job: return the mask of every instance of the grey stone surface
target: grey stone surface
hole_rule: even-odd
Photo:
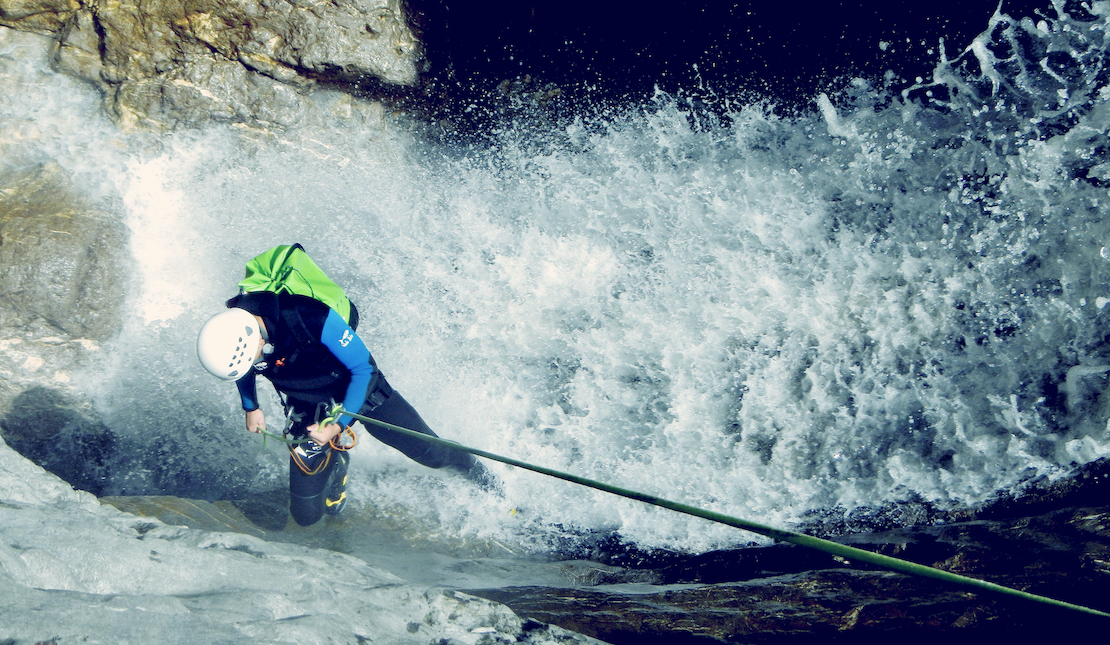
[[[592,639],[554,627],[523,619],[503,605],[450,590],[414,585],[353,557],[329,551],[264,541],[247,535],[194,530],[120,512],[80,492],[16,454],[0,440],[0,520],[5,536],[0,542],[0,606],[6,608],[0,630],[2,642],[173,643],[355,643],[360,642],[477,644],[482,643],[597,643]]]

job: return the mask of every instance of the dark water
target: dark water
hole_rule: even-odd
[[[960,52],[980,33],[999,4],[992,0],[975,0],[959,3],[895,3],[867,0],[860,2],[791,3],[682,1],[656,5],[625,0],[598,3],[583,0],[526,2],[457,1],[415,4],[428,48],[429,74],[447,92],[460,100],[485,101],[501,82],[530,76],[535,89],[557,86],[571,102],[639,103],[659,90],[672,94],[724,97],[742,101],[763,98],[789,110],[810,108],[819,91],[839,91],[855,76],[881,80],[889,72],[892,83],[912,83],[917,76],[928,78],[939,57],[941,39],[949,52]],[[1002,11],[1016,18],[1056,15],[1049,0],[1037,2],[1002,2]]]

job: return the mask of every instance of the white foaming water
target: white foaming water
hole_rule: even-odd
[[[768,524],[785,525],[813,510],[923,499],[944,505],[977,502],[1028,479],[1109,455],[1105,335],[1108,261],[1100,252],[1110,241],[1102,147],[1110,121],[1107,96],[1064,65],[1088,69],[1106,11],[1093,22],[992,23],[991,29],[1022,44],[1027,68],[1047,70],[1040,77],[1012,75],[999,63],[979,83],[946,61],[917,97],[949,90],[940,109],[928,109],[860,81],[850,97],[820,100],[813,116],[787,120],[758,105],[732,108],[727,126],[689,112],[666,96],[647,108],[539,134],[508,133],[492,149],[466,153],[427,142],[379,119],[344,119],[303,131],[264,135],[225,128],[153,138],[118,134],[97,117],[92,92],[45,71],[26,54],[12,55],[22,37],[0,30],[4,86],[34,78],[43,98],[0,103],[6,121],[40,124],[38,136],[4,140],[28,160],[55,159],[104,194],[119,194],[119,210],[132,229],[137,283],[129,300],[134,316],[113,347],[116,370],[90,376],[108,424],[120,432],[149,432],[151,420],[207,438],[242,432],[233,386],[212,382],[194,361],[195,329],[233,293],[245,260],[275,244],[299,241],[352,296],[362,312],[361,333],[391,381],[442,435],[479,448]],[[613,531],[642,546],[697,551],[748,542],[750,535],[496,465],[508,492],[504,501],[417,466],[367,438],[354,456],[354,509],[408,519],[423,530],[548,550],[568,531]],[[262,460],[264,481],[281,483],[285,461],[276,448]],[[972,49],[983,61],[992,44],[988,33]],[[273,426],[279,410],[273,398],[267,408]]]

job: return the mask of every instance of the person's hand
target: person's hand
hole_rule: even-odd
[[[255,410],[247,411],[245,417],[246,428],[248,432],[257,433],[261,433],[265,428],[265,424],[264,415],[260,408]]]
[[[342,432],[342,427],[338,424],[333,423],[322,427],[318,424],[313,424],[307,427],[309,437],[318,444],[325,445]]]

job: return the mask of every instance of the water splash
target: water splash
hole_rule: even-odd
[[[785,525],[812,511],[924,499],[943,505],[975,502],[1023,482],[1110,454],[1104,342],[1107,263],[1105,140],[1110,115],[1103,64],[1108,2],[1034,23],[997,16],[968,52],[941,60],[932,79],[905,91],[860,79],[845,92],[823,97],[812,115],[784,119],[764,104],[731,105],[711,116],[670,97],[535,132],[507,128],[489,148],[441,144],[410,133],[397,121],[339,119],[323,127],[259,135],[224,127],[117,147],[70,143],[125,136],[66,132],[27,146],[76,168],[120,168],[99,175],[134,231],[143,286],[131,298],[136,316],[115,344],[117,371],[96,376],[102,412],[119,432],[146,432],[150,418],[172,419],[194,443],[243,434],[232,391],[211,382],[191,358],[195,329],[231,292],[246,259],[274,244],[301,241],[360,305],[363,335],[391,380],[442,434],[477,447],[762,522]],[[526,473],[503,470],[509,499],[494,500],[365,441],[356,458],[354,495],[363,505],[413,519],[413,526],[551,550],[569,533],[614,530],[639,545],[698,551],[745,542],[750,536],[588,493]],[[261,456],[257,486],[280,482],[284,459],[277,453]],[[35,110],[15,102],[3,108],[35,121]],[[65,85],[55,100],[80,91]]]

